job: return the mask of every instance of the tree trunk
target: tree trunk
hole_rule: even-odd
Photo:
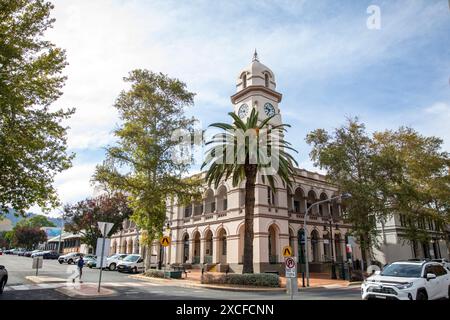
[[[255,186],[256,178],[257,166],[253,164],[247,164],[245,167],[246,180],[245,187],[245,207],[244,238],[244,248],[243,269],[243,273],[254,273],[253,264],[253,246],[254,232],[253,227],[254,217],[255,195]]]

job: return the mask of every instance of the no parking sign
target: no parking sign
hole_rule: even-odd
[[[287,257],[285,260],[285,274],[286,278],[296,278],[297,276],[296,267],[296,263],[293,257]]]

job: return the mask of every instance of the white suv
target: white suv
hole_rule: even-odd
[[[437,262],[423,261],[405,261],[403,262],[395,262],[386,266],[381,272],[377,272],[372,276],[366,279],[361,287],[363,300],[372,299],[387,299],[410,300],[430,300],[435,299],[450,298],[450,271]]]

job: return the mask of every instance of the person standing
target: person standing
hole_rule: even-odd
[[[78,276],[80,280],[80,283],[82,283],[82,270],[84,266],[84,261],[83,256],[80,256],[80,257],[77,262],[78,271],[78,275],[73,278],[73,282],[75,282],[75,280]]]

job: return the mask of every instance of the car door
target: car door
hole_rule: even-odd
[[[144,266],[144,261],[142,257],[140,258],[139,258],[137,262],[137,266],[138,270],[143,271],[145,267]]]
[[[439,290],[437,294],[436,298],[443,298],[447,297],[449,285],[450,283],[450,277],[444,267],[440,265],[436,265],[435,268],[436,274],[439,281]]]
[[[425,281],[425,286],[427,291],[428,297],[429,300],[436,299],[440,290],[439,285],[439,280],[436,274],[436,272],[434,267],[435,266],[430,264],[425,267],[424,275]],[[427,274],[435,274],[437,278],[433,279],[427,280]]]

